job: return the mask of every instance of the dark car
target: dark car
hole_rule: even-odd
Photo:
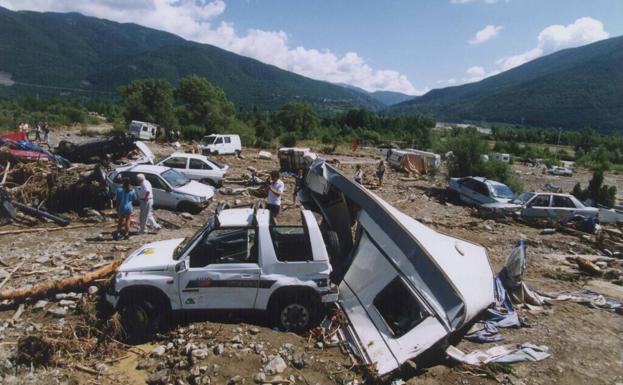
[[[55,151],[58,154],[72,162],[87,163],[95,163],[101,158],[107,155],[113,160],[117,159],[128,154],[128,153],[136,148],[134,143],[135,138],[127,134],[116,134],[105,138],[92,140],[76,144],[69,141],[61,141]]]

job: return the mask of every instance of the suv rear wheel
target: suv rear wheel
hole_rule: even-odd
[[[270,312],[273,324],[281,329],[298,333],[304,332],[314,326],[317,321],[320,307],[318,303],[318,300],[308,295],[303,294],[301,295],[290,295],[277,301]]]

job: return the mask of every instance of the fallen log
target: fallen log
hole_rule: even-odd
[[[11,299],[15,300],[36,299],[47,297],[54,294],[75,291],[88,285],[96,280],[102,279],[114,274],[124,259],[120,258],[94,271],[78,277],[73,277],[52,281],[43,282],[31,288],[25,289],[8,290],[0,292],[0,300]]]
[[[0,182],[0,185],[4,185],[4,184],[6,181],[11,164],[8,160],[7,162],[2,179]]]
[[[103,225],[101,224],[83,224],[85,225],[65,226],[66,227],[42,228],[20,229],[12,230],[0,231],[0,235],[7,235],[12,234],[25,233],[45,231],[51,231],[66,230],[83,228],[90,227],[98,227]],[[103,226],[113,227],[117,225],[114,222],[109,224],[104,224]]]

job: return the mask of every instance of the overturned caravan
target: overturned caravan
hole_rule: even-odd
[[[337,233],[339,240],[339,251],[333,253],[331,262],[335,273],[334,279],[339,285],[339,304],[347,319],[346,326],[342,330],[344,338],[355,355],[379,377],[388,374],[406,362],[415,358],[459,330],[494,302],[494,275],[484,247],[437,232],[401,212],[376,195],[350,180],[322,159],[314,159],[305,177],[305,187],[299,196],[304,206],[319,213],[323,219],[322,228]]]

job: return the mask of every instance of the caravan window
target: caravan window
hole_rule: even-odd
[[[412,329],[425,319],[429,314],[400,277],[396,277],[375,297],[373,304],[393,334],[395,338],[401,337]]]

